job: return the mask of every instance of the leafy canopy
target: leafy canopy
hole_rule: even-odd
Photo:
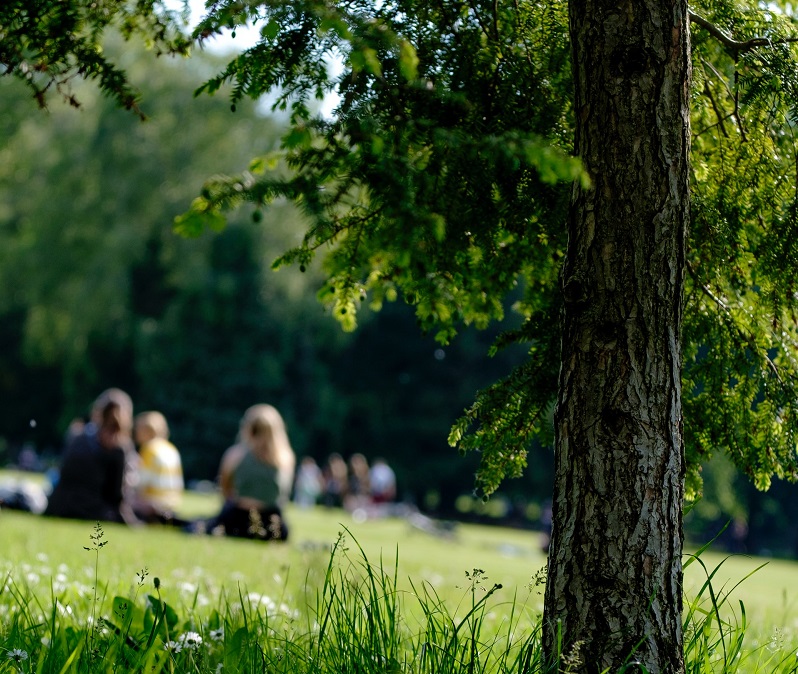
[[[506,381],[484,392],[452,433],[451,441],[466,449],[482,449],[481,487],[489,493],[504,475],[520,475],[531,437],[548,430],[547,412],[556,389],[557,356],[558,268],[564,249],[564,216],[568,196],[564,183],[586,178],[570,156],[569,64],[565,5],[498,3],[429,5],[425,3],[328,3],[315,1],[260,4],[257,8],[221,2],[197,28],[197,36],[207,36],[232,23],[258,22],[262,39],[199,90],[212,92],[227,80],[233,83],[233,106],[244,96],[258,97],[276,91],[275,108],[288,111],[292,124],[282,142],[291,173],[286,177],[268,170],[272,157],[258,158],[242,176],[209,181],[190,211],[177,221],[182,232],[198,231],[204,221],[215,226],[224,211],[248,200],[262,207],[283,196],[298,202],[307,217],[308,229],[303,242],[274,263],[308,265],[316,252],[323,249],[328,281],[320,293],[347,330],[355,327],[357,308],[366,300],[375,308],[400,296],[414,307],[419,325],[445,344],[462,323],[483,327],[504,317],[510,294],[525,323],[498,343],[530,342],[530,359]],[[338,94],[338,106],[330,118],[316,112],[315,102],[330,92]],[[475,419],[481,422],[473,435],[465,432]],[[343,67],[339,75],[330,74],[333,62]]]
[[[126,74],[103,53],[103,38],[110,27],[118,28],[126,39],[134,35],[142,36],[157,53],[187,53],[189,42],[179,29],[183,24],[180,14],[169,9],[163,0],[138,0],[134,3],[126,0],[5,0],[0,5],[0,74],[13,76],[26,84],[41,107],[45,107],[53,90],[71,105],[78,107],[80,103],[73,93],[72,82],[76,79],[96,80],[100,89],[123,107],[143,116],[138,107],[136,91],[130,86]]]
[[[233,82],[232,102],[276,92],[275,108],[290,111],[291,125],[282,146],[292,172],[287,178],[266,170],[273,158],[258,159],[244,175],[211,181],[179,224],[185,231],[200,229],[203,220],[218,225],[224,211],[248,200],[260,206],[282,196],[300,203],[309,223],[303,243],[277,260],[276,266],[295,262],[304,266],[322,248],[329,280],[321,294],[347,329],[353,328],[358,304],[368,300],[375,307],[400,295],[415,308],[420,326],[446,343],[461,323],[483,325],[504,319],[508,296],[523,322],[498,340],[494,349],[519,341],[529,345],[529,359],[505,379],[484,391],[451,431],[450,441],[462,449],[481,451],[480,489],[490,494],[504,477],[520,475],[532,437],[546,437],[556,392],[559,352],[559,270],[565,247],[564,221],[570,181],[590,182],[571,158],[572,119],[567,3],[501,1],[440,3],[303,0],[299,2],[215,3],[195,34],[201,38],[230,25],[256,24],[262,38],[198,91],[212,93],[225,81]],[[763,11],[756,3],[706,0],[692,7],[693,222],[688,245],[683,378],[689,497],[700,491],[700,462],[724,449],[761,489],[775,476],[797,479],[796,305],[798,264],[796,131],[798,83],[795,22],[773,4]],[[314,111],[313,103],[331,92],[338,94],[338,105],[329,118]],[[331,75],[331,62],[343,67]]]
[[[348,330],[354,328],[358,306],[366,301],[377,307],[400,296],[414,307],[421,329],[434,331],[441,342],[451,340],[462,322],[480,327],[503,320],[511,297],[521,321],[496,342],[495,349],[516,341],[529,345],[529,359],[507,378],[484,391],[453,429],[450,440],[462,449],[481,451],[480,487],[489,494],[503,477],[521,473],[531,439],[549,432],[548,412],[555,397],[559,352],[559,269],[565,245],[563,226],[570,182],[590,183],[570,153],[573,127],[566,3],[506,0],[430,3],[415,0],[334,2],[322,0],[246,2],[214,1],[194,34],[200,41],[228,28],[254,24],[262,38],[197,91],[215,93],[224,82],[232,83],[232,108],[245,97],[274,96],[274,107],[288,112],[291,123],[279,154],[256,158],[243,175],[211,179],[176,227],[187,234],[223,227],[225,211],[247,201],[263,207],[282,197],[299,203],[308,221],[303,242],[277,260],[276,266],[297,262],[302,269],[322,250],[328,280],[320,294]],[[721,448],[764,489],[773,476],[797,479],[796,302],[798,266],[795,127],[798,120],[797,29],[785,5],[733,0],[701,0],[690,7],[693,26],[693,221],[688,245],[683,378],[688,494],[699,489],[699,463]],[[181,51],[185,44],[171,32],[171,15],[155,0],[136,3],[41,0],[36,3],[7,2],[0,11],[1,61],[6,73],[25,80],[41,102],[51,87],[62,89],[73,76],[98,78],[101,88],[127,107],[135,107],[124,76],[101,55],[100,36],[111,21],[126,31],[148,33],[163,50]],[[318,101],[332,91],[339,101],[331,116],[319,114]],[[278,169],[283,156],[291,172]]]

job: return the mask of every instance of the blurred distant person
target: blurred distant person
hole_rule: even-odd
[[[134,506],[134,510],[137,516],[146,522],[166,522],[174,519],[174,513],[181,503],[184,487],[184,482],[181,458],[178,450],[169,440],[169,429],[165,417],[158,411],[148,411],[136,415],[134,422],[134,439],[139,448],[139,463]]]
[[[219,481],[225,503],[220,514],[202,525],[208,533],[223,533],[230,536],[268,540],[287,540],[288,530],[283,516],[282,507],[289,498],[294,478],[295,456],[290,444],[283,419],[277,410],[270,405],[260,404],[249,408],[245,413],[240,423],[239,442],[225,451],[220,464]]]
[[[27,442],[21,449],[17,458],[17,467],[23,471],[36,472],[41,471],[42,463],[34,446]]]
[[[370,470],[370,478],[371,498],[373,503],[380,504],[392,502],[396,497],[397,490],[395,473],[383,458],[379,457],[374,461]]]
[[[65,446],[68,446],[71,441],[76,437],[82,434],[86,428],[87,424],[89,423],[87,419],[83,417],[75,417],[70,423],[65,434]]]
[[[314,459],[309,456],[305,456],[302,460],[298,469],[294,486],[294,501],[300,506],[306,508],[316,505],[322,492],[323,479],[321,470]]]
[[[351,511],[367,506],[370,501],[370,487],[369,466],[366,457],[361,453],[355,453],[350,458],[348,464],[348,492],[345,501],[346,508]]]
[[[106,521],[134,524],[139,522],[133,513],[130,499],[132,484],[135,478],[137,459],[131,435],[133,411],[132,400],[123,390],[113,388],[103,392],[92,406],[90,421],[79,434],[72,438],[65,451],[58,481],[51,494],[45,514],[65,518]]]
[[[323,470],[323,493],[322,500],[324,505],[328,507],[343,507],[346,496],[348,492],[348,466],[339,453],[332,453],[328,458]]]

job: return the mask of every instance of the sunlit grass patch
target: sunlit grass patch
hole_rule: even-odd
[[[285,546],[193,536],[165,528],[140,529],[53,520],[3,512],[0,516],[0,531],[6,550],[0,554],[0,673],[56,674],[110,672],[244,672],[460,674],[543,672],[540,642],[542,598],[542,557],[534,554],[529,532],[467,529],[455,540],[413,535],[406,523],[389,521],[347,527],[336,523],[329,512],[290,513],[301,520],[299,539]],[[748,559],[745,573],[738,574],[739,558],[723,559],[705,552],[686,569],[690,582],[685,599],[685,647],[688,673],[796,672],[796,619],[786,612],[769,621],[738,596],[750,582],[779,586],[790,567],[778,567],[779,574],[769,573],[770,565],[748,577],[761,563]],[[577,668],[579,652],[560,653],[560,672]],[[512,545],[513,556],[505,556],[506,545]]]

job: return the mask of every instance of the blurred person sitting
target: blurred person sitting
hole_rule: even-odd
[[[322,492],[323,482],[322,472],[315,460],[309,456],[305,456],[300,463],[297,473],[294,488],[294,500],[300,507],[307,508],[316,505],[317,502]]]
[[[395,499],[397,490],[395,473],[382,457],[375,459],[370,470],[370,477],[371,497],[373,504],[378,504],[389,503]]]
[[[345,499],[345,508],[351,512],[366,507],[370,502],[370,495],[371,493],[368,462],[365,456],[361,453],[355,453],[350,458],[348,464],[348,492]]]
[[[50,495],[45,514],[56,517],[137,524],[138,520],[133,513],[130,496],[136,473],[137,459],[131,436],[133,409],[132,400],[123,390],[112,388],[103,392],[92,405],[90,421],[83,430],[71,439],[65,451],[57,484]]]
[[[174,521],[175,511],[180,505],[184,488],[184,483],[181,458],[178,450],[169,440],[169,429],[165,417],[158,411],[147,411],[136,415],[134,422],[134,439],[139,448],[139,463],[134,505],[135,515],[146,522],[168,523]]]
[[[343,507],[348,491],[348,467],[342,456],[338,453],[332,453],[329,456],[322,472],[323,476],[323,488],[322,501],[325,506],[330,507]]]
[[[289,441],[284,422],[278,411],[272,405],[260,404],[247,409],[240,423],[239,442],[226,450],[220,462],[219,481],[225,503],[218,517],[191,527],[195,531],[205,529],[207,533],[222,533],[229,536],[267,540],[287,540],[288,532],[281,508],[290,495],[295,469],[295,456]]]

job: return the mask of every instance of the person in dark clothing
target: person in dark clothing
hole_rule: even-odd
[[[71,439],[66,449],[60,471],[60,476],[50,496],[45,515],[73,519],[107,521],[133,524],[138,523],[128,500],[128,493],[135,470],[135,450],[131,438],[132,416],[132,403],[128,395],[118,389],[109,389],[98,398],[93,407],[91,421],[83,431]]]

